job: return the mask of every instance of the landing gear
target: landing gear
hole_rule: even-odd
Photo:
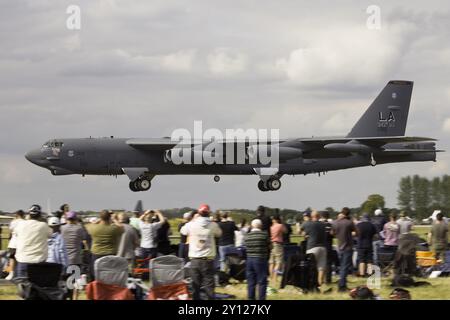
[[[149,179],[145,177],[141,177],[136,180],[132,181],[130,181],[129,186],[130,190],[134,192],[145,191],[149,190],[151,186],[151,183]]]
[[[375,160],[373,156],[373,153],[371,153],[371,157],[370,164],[372,166],[376,166],[377,162]]]
[[[279,190],[281,186],[281,182],[280,179],[276,178],[272,178],[266,181],[261,180],[258,182],[258,186],[259,190],[264,191],[262,192],[269,191],[275,191]]]
[[[219,182],[220,180],[220,176],[216,175],[215,175],[213,179],[214,179],[214,182]]]
[[[138,191],[135,185],[135,181],[130,181],[129,183],[129,187],[131,191],[135,192],[139,191],[139,189]]]
[[[266,183],[269,189],[273,191],[275,191],[279,190],[281,186],[281,182],[280,179],[274,178],[273,179],[269,179]]]

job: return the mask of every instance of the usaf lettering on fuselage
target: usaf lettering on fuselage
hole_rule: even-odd
[[[386,117],[386,114],[381,111],[379,112],[378,127],[380,128],[384,128],[391,127],[389,128],[395,127],[395,119],[394,115],[392,111],[389,111],[389,113]]]

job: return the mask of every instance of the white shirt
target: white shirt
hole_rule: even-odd
[[[139,227],[141,234],[141,238],[140,247],[148,249],[151,248],[156,248],[157,244],[155,240],[157,234],[157,230],[162,226],[162,222],[147,223],[142,221],[139,222]]]
[[[15,219],[11,221],[9,227],[11,235],[11,238],[8,244],[8,248],[10,248],[15,249],[17,246],[17,235],[15,230],[20,223],[26,220],[23,219]]]
[[[23,263],[38,263],[46,261],[48,254],[48,238],[52,236],[52,231],[45,222],[41,222],[33,219],[25,220],[16,226],[15,230],[17,237],[16,255],[15,256],[17,261]]]
[[[189,254],[188,254],[190,258],[214,258],[216,255],[216,243],[215,238],[220,237],[222,233],[222,231],[216,222],[211,222],[208,218],[204,217],[198,217],[183,226],[180,231],[181,234],[190,237],[188,238],[189,244]]]

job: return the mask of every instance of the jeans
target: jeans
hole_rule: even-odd
[[[184,259],[185,262],[189,261],[188,257],[189,245],[190,244],[183,243],[179,243],[178,252],[178,257]]]
[[[201,300],[200,292],[202,288],[205,291],[207,300],[213,300],[214,298],[215,279],[214,277],[215,273],[214,260],[209,259],[195,258],[191,258],[191,264],[190,269],[192,281],[193,293],[193,300]]]
[[[347,276],[350,272],[352,266],[352,262],[353,250],[351,249],[346,249],[342,251],[340,251],[340,259],[339,284],[339,288],[346,288],[347,286]]]
[[[25,263],[17,262],[14,278],[23,278],[21,277],[27,278],[28,274],[27,275],[27,270],[29,263]]]
[[[268,267],[269,267],[267,259],[263,258],[253,257],[247,257],[246,266],[247,287],[248,297],[249,300],[255,300],[256,286],[258,284],[258,300],[265,300],[266,298],[267,281],[268,273]]]
[[[227,245],[219,246],[219,255],[220,271],[224,271],[225,273],[226,265],[225,260],[226,248],[232,248],[235,246],[232,244]]]

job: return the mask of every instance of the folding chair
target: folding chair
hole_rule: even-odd
[[[152,287],[150,290],[148,298],[150,300],[189,300],[189,295],[188,286],[184,280],[185,276],[183,266],[184,268],[184,259],[171,255],[163,256],[155,258],[150,261],[150,278],[152,283]]]
[[[95,261],[94,267],[95,281],[89,283],[86,288],[86,295],[89,300],[134,300],[134,296],[127,287],[128,273],[128,262],[125,258],[114,256],[105,256]]]

